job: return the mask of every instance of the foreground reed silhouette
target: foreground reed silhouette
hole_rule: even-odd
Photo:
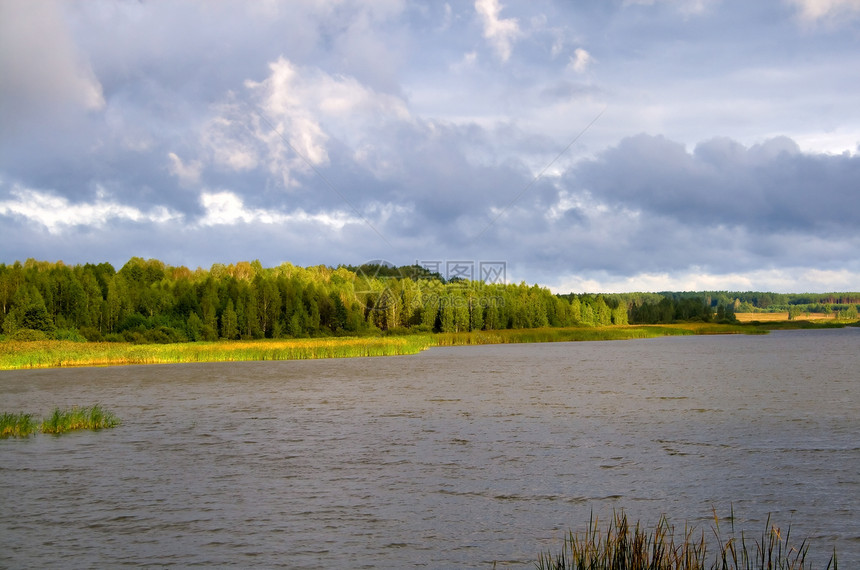
[[[715,512],[713,532],[717,545],[716,553],[709,557],[705,532],[685,526],[683,533],[676,539],[674,528],[665,516],[661,517],[653,530],[649,531],[641,527],[638,520],[632,528],[624,511],[614,514],[605,530],[600,530],[598,518],[591,516],[586,532],[568,534],[560,553],[543,553],[535,564],[538,570],[801,570],[813,568],[806,560],[809,545],[805,539],[795,547],[790,542],[791,527],[783,534],[779,528],[771,524],[769,517],[759,539],[748,539],[742,531],[739,536],[735,533],[733,512],[731,533],[728,538],[722,537],[718,518]],[[838,570],[835,550],[826,566],[826,570]]]

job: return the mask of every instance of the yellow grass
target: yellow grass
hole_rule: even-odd
[[[0,341],[0,370],[81,366],[103,366],[200,362],[253,361],[381,356],[414,354],[433,346],[452,346],[478,344],[572,341],[617,340],[684,334],[765,334],[769,328],[825,327],[842,324],[830,318],[826,323],[820,319],[815,323],[787,322],[787,313],[753,313],[750,320],[769,321],[760,325],[740,324],[732,325],[709,323],[680,323],[668,325],[642,325],[529,329],[375,337],[354,337],[177,343],[173,344],[145,344],[57,341]]]
[[[0,343],[0,370],[78,366],[99,366],[196,362],[245,361],[379,356],[413,354],[425,349],[433,344],[432,338],[426,335],[412,335],[403,337],[336,338],[206,342],[169,344],[89,343],[79,343],[68,341],[9,341]]]
[[[762,312],[746,313],[735,313],[735,316],[739,322],[746,323],[755,321],[762,322],[780,322],[789,320],[787,311],[767,313]],[[820,313],[802,313],[793,320],[815,321],[834,320],[836,315],[832,314],[827,315]]]

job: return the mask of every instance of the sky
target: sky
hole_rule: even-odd
[[[560,293],[695,290],[811,292],[860,291],[860,0],[537,0],[415,1],[387,0],[193,1],[0,1],[0,264],[31,258],[69,264],[111,262],[117,269],[134,256],[192,268],[259,259],[264,266],[358,264],[374,260],[446,268],[503,264],[506,281],[536,283]]]

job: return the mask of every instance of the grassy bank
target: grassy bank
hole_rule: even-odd
[[[758,538],[749,538],[742,531],[737,535],[733,524],[728,538],[723,536],[716,516],[712,532],[707,533],[685,526],[683,532],[676,536],[675,529],[663,516],[651,531],[647,530],[637,522],[632,527],[624,513],[616,514],[602,530],[596,519],[592,519],[584,532],[568,534],[559,553],[543,553],[535,566],[540,570],[782,570],[800,570],[811,567],[806,560],[809,546],[805,540],[798,544],[792,544],[790,526],[785,533],[768,521]],[[825,569],[838,570],[835,551]],[[716,544],[709,545],[706,536],[712,537]]]
[[[750,326],[703,323],[684,323],[668,325],[637,325],[594,327],[548,328],[450,333],[440,333],[435,336],[435,345],[440,346],[454,346],[484,344],[587,341],[624,340],[686,335],[723,334],[761,334],[765,332]]]
[[[279,340],[206,342],[168,344],[92,343],[82,343],[67,341],[43,341],[25,342],[9,341],[0,343],[0,369],[14,369],[145,364],[310,359],[414,354],[434,344],[431,335],[411,335],[399,337],[340,338]]]
[[[15,437],[26,437],[37,432],[48,434],[59,434],[79,430],[98,430],[118,426],[120,421],[113,413],[104,409],[98,405],[81,408],[76,407],[64,410],[56,408],[51,415],[45,418],[38,424],[34,421],[31,414],[19,413],[20,414],[8,413],[0,414],[0,438]]]
[[[119,365],[309,359],[382,356],[414,354],[433,346],[458,346],[488,344],[642,339],[665,336],[719,334],[764,334],[768,330],[790,325],[790,328],[812,326],[808,322],[802,324],[792,321],[788,323],[748,324],[683,323],[667,325],[642,325],[525,329],[391,336],[203,342],[167,344],[145,344],[59,341],[0,341],[0,370],[81,366],[106,366]]]

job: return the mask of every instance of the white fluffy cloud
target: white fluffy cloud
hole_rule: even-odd
[[[409,122],[411,118],[405,103],[397,97],[375,91],[352,77],[325,73],[319,69],[299,66],[282,56],[269,64],[269,75],[261,81],[245,80],[244,87],[249,96],[245,103],[225,102],[215,107],[216,115],[211,120],[203,138],[211,153],[210,159],[214,166],[225,165],[236,171],[255,169],[262,162],[270,174],[280,178],[284,187],[293,188],[297,186],[296,173],[310,174],[313,170],[329,165],[329,148],[334,141],[354,147],[356,157],[367,157],[371,155],[367,150],[369,132],[390,121]]]
[[[330,212],[322,214],[310,214],[300,209],[290,213],[285,213],[267,209],[246,207],[241,198],[233,192],[223,190],[215,192],[203,192],[199,198],[204,209],[204,214],[196,224],[202,227],[244,224],[291,225],[295,224],[324,226],[335,229],[341,229],[348,223],[361,223],[341,212]]]
[[[180,219],[181,215],[165,207],[156,207],[145,211],[135,207],[123,204],[113,199],[105,191],[100,191],[96,200],[89,202],[74,203],[64,197],[53,193],[15,186],[10,191],[11,198],[0,202],[0,215],[20,218],[46,228],[51,234],[60,234],[67,228],[77,226],[87,226],[93,228],[100,228],[111,222],[118,221],[126,221],[142,223],[164,223]]]
[[[523,35],[516,18],[500,18],[502,7],[498,0],[475,0],[475,9],[481,18],[484,36],[492,45],[501,61],[505,62],[509,60],[512,50],[512,44]]]
[[[593,61],[592,57],[584,48],[577,48],[574,53],[570,58],[568,67],[578,73],[584,73]]]
[[[650,292],[675,291],[752,291],[807,292],[853,291],[860,280],[860,272],[847,270],[824,270],[802,266],[782,269],[756,270],[742,273],[730,272],[715,274],[704,271],[645,273],[628,276],[609,275],[604,272],[596,272],[585,275],[572,275],[557,280],[549,287],[556,293],[581,292],[600,292],[619,293],[635,291]]]

